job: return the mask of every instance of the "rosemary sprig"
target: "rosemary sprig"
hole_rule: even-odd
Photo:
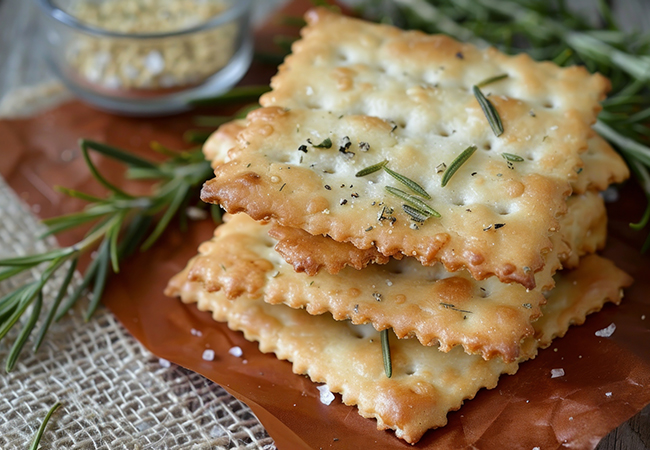
[[[500,116],[498,112],[490,100],[486,98],[478,86],[474,85],[472,88],[474,94],[492,130],[497,138],[503,134],[504,130],[502,122]]]
[[[46,415],[38,430],[30,447],[29,446],[29,450],[38,450],[39,445],[43,435],[46,427],[49,421],[52,416],[62,405],[60,402],[56,402],[50,409]]]
[[[385,373],[387,378],[392,378],[392,365],[390,348],[389,339],[388,329],[385,329],[380,332],[381,340],[383,361]]]
[[[205,161],[199,149],[179,152],[164,148],[158,144],[151,144],[156,151],[171,155],[165,162],[157,163],[112,146],[88,140],[80,140],[80,148],[91,173],[108,191],[108,195],[102,198],[67,189],[61,191],[89,202],[84,211],[44,220],[48,230],[44,235],[54,234],[89,223],[94,223],[90,230],[82,240],[74,245],[33,255],[0,259],[0,279],[6,279],[40,265],[45,265],[40,277],[27,283],[0,299],[0,339],[4,338],[31,306],[30,314],[12,347],[6,362],[6,371],[12,370],[43,312],[42,289],[63,266],[67,266],[65,277],[50,308],[41,324],[33,345],[34,351],[38,350],[52,322],[61,319],[77,302],[87,287],[92,286],[92,296],[84,317],[87,322],[98,308],[109,274],[119,272],[119,263],[137,248],[148,249],[157,241],[175,216],[185,217],[186,213],[181,206],[187,204],[186,199],[195,197],[195,191],[212,173],[209,163]],[[150,195],[138,197],[131,195],[105,179],[90,158],[91,150],[125,164],[127,168],[126,177],[158,181]],[[98,247],[96,256],[86,270],[81,283],[68,293],[80,255]],[[157,222],[151,230],[150,225],[156,218]]]
[[[456,157],[452,163],[448,166],[442,178],[441,185],[443,187],[445,187],[449,181],[458,170],[474,153],[477,149],[476,145],[471,145],[464,150],[460,155]]]
[[[405,204],[403,204],[402,207],[405,213],[407,213],[414,221],[419,222],[424,222],[431,216],[424,211],[418,208]]]

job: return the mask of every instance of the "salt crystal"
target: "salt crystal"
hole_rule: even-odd
[[[550,126],[550,130],[554,131],[558,129],[558,126],[556,125],[551,127]]]
[[[334,396],[329,390],[327,386],[328,385],[323,385],[317,387],[320,393],[320,402],[326,405],[330,405],[332,401],[333,401],[335,397]]]
[[[171,365],[170,361],[166,360],[167,359],[160,358],[159,361],[160,366],[164,368],[169,368]]]
[[[556,378],[564,376],[565,374],[564,370],[561,368],[557,369],[552,369],[551,372],[551,378]]]
[[[645,320],[646,318],[646,316],[645,315],[641,315],[641,320]]]
[[[191,330],[191,334],[194,336],[198,336],[198,337],[202,336],[202,332],[199,330],[192,328]]]
[[[606,397],[610,397],[612,396],[612,392],[607,392],[605,393]]]
[[[314,93],[314,91],[312,87],[311,86],[307,86],[306,91],[306,95],[309,96],[313,95]]]
[[[595,335],[599,337],[608,337],[612,336],[616,329],[616,325],[612,322],[609,326],[603,329],[599,330],[595,332]]]
[[[393,285],[393,282],[390,280],[386,280],[387,287],[388,285],[389,287]]]
[[[531,450],[541,450],[540,447],[535,447]]]
[[[206,349],[203,353],[202,355],[202,359],[206,361],[213,361],[214,359],[215,354],[214,350],[210,349]]]
[[[203,220],[207,218],[208,217],[208,213],[203,209],[198,208],[193,206],[191,206],[186,209],[186,213],[188,217],[192,220]]]
[[[235,346],[229,349],[229,354],[230,354],[236,357],[240,357],[244,354],[243,353],[242,349],[238,346]]]
[[[144,63],[145,66],[152,75],[158,75],[164,70],[165,66],[165,62],[160,52],[159,51],[151,50],[145,58]]]

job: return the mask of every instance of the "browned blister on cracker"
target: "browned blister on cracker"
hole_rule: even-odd
[[[325,235],[363,250],[374,247],[384,255],[411,255],[427,266],[441,261],[449,271],[465,268],[478,280],[495,274],[501,281],[521,283],[528,288],[535,287],[535,275],[545,264],[544,254],[552,247],[550,235],[558,229],[558,219],[566,210],[565,199],[583,164],[580,157],[594,133],[591,127],[608,87],[608,81],[581,68],[560,68],[550,63],[538,63],[524,55],[509,57],[493,49],[481,50],[445,37],[405,31],[382,25],[370,24],[319,10],[308,15],[309,25],[272,82],[273,90],[261,98],[262,108],[249,114],[247,124],[227,153],[229,161],[215,166],[215,178],[204,185],[202,198],[219,204],[232,213],[244,211],[257,220],[272,219],[282,226],[302,229],[313,235]],[[506,73],[509,77],[480,88],[500,115],[505,132],[496,137],[472,89],[485,79]],[[477,150],[442,187],[443,175],[459,154],[472,145]],[[383,162],[391,172],[402,176],[401,182],[384,169],[361,176],[365,169]],[[415,198],[414,202],[394,195],[395,189]]]
[[[245,295],[232,302],[221,292],[209,292],[198,282],[189,281],[187,268],[170,281],[166,294],[180,297],[186,303],[198,303],[199,309],[211,311],[215,320],[226,322],[231,329],[242,331],[248,340],[258,341],[262,352],[274,352],[278,358],[292,361],[294,373],[308,375],[313,381],[326,384],[328,390],[341,394],[344,403],[357,406],[361,416],[376,419],[378,429],[393,429],[396,435],[410,443],[416,443],[428,429],[446,425],[448,412],[460,408],[464,400],[473,398],[480,388],[495,388],[501,373],[516,373],[518,363],[535,356],[538,345],[547,346],[553,337],[564,335],[570,324],[583,322],[587,313],[600,309],[607,300],[618,302],[622,295],[621,288],[630,284],[630,278],[607,260],[591,254],[574,272],[556,274],[557,286],[544,307],[544,320],[534,323],[539,342],[533,336],[526,339],[523,352],[517,362],[506,363],[499,358],[485,360],[476,355],[468,355],[458,348],[446,353],[422,345],[414,339],[390,340],[393,372],[390,379],[385,377],[379,333],[368,325],[353,325],[347,321],[335,321],[328,315],[315,316],[281,305],[268,305],[258,298]]]
[[[553,287],[552,275],[561,263],[554,250],[549,256],[550,263],[537,275],[539,287],[529,292],[519,284],[504,284],[493,278],[476,282],[467,271],[448,272],[442,265],[422,266],[415,258],[393,259],[384,265],[372,264],[360,271],[350,267],[341,268],[335,276],[324,271],[312,276],[297,272],[273,249],[277,242],[267,234],[270,226],[261,225],[244,214],[227,217],[227,223],[216,230],[214,239],[201,245],[198,255],[190,265],[190,280],[202,282],[208,291],[217,291],[222,284],[227,298],[233,299],[244,294],[274,304],[282,303],[295,308],[304,308],[311,314],[317,315],[329,312],[338,320],[350,319],[355,324],[371,323],[378,330],[392,328],[399,337],[415,337],[424,345],[438,345],[442,351],[448,351],[459,344],[469,353],[477,353],[487,359],[499,356],[511,362],[519,356],[521,339],[533,334],[532,322],[539,316],[540,307],[545,301],[542,286]],[[590,193],[576,199],[566,217],[576,217],[570,226],[577,230],[570,245],[558,241],[556,248],[567,248],[567,253],[584,254],[582,238],[593,223],[587,221],[592,210],[598,210],[603,200],[596,194]],[[300,254],[306,253],[308,246],[316,241],[316,250],[331,253],[348,251],[345,245],[323,237],[303,236],[305,243],[293,241],[294,245],[301,246]],[[315,251],[312,256],[318,261],[318,255]]]

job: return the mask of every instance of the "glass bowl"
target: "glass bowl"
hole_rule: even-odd
[[[154,12],[138,9],[137,5],[157,0],[37,0],[44,13],[44,28],[48,46],[48,62],[52,69],[71,91],[83,100],[101,109],[129,115],[148,116],[170,114],[190,109],[188,102],[193,99],[217,95],[228,90],[236,84],[246,72],[252,59],[253,49],[249,23],[251,0],[176,0],[176,4],[194,2],[204,15],[215,11],[219,13],[201,20],[199,14],[189,15],[187,5],[175,12],[156,7]],[[122,1],[122,9],[116,13],[110,7]],[[183,23],[178,29],[173,29],[174,21]]]

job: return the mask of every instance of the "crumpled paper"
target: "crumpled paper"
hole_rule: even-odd
[[[594,448],[602,437],[650,403],[650,266],[650,259],[639,254],[644,235],[629,229],[628,224],[641,216],[645,200],[640,188],[629,182],[621,191],[619,201],[609,204],[610,238],[604,253],[635,278],[620,307],[609,306],[588,318],[586,324],[572,329],[534,360],[524,363],[516,375],[503,377],[495,390],[482,390],[458,411],[450,413],[448,426],[428,432],[415,448],[541,448]],[[245,341],[243,336],[212,320],[209,314],[161,294],[169,278],[182,268],[201,242],[210,238],[214,225],[209,221],[193,223],[187,233],[171,229],[151,251],[134,255],[110,281],[103,301],[140,342],[158,356],[203,374],[249,405],[281,449],[356,448],[410,448],[390,432],[377,432],[375,421],[360,417],[355,408],[342,404],[339,395],[329,407],[320,403],[318,389],[305,377],[291,373],[291,364],[260,353],[256,344]],[[78,102],[72,102],[29,119],[0,121],[0,134],[3,144],[0,173],[41,218],[79,210],[84,203],[60,195],[52,186],[61,185],[98,194],[102,192],[88,172],[76,144],[78,137],[100,140],[154,157],[147,149],[149,141],[156,140],[171,147],[180,147],[182,132],[191,127],[191,115],[150,120],[118,117],[94,110]],[[101,171],[130,192],[145,193],[149,185],[121,179],[122,166],[99,157],[96,161]],[[71,244],[81,236],[78,230],[59,237],[62,245]],[[617,328],[611,337],[598,337],[595,333],[613,323]],[[216,355],[213,361],[202,360],[203,350],[213,349]],[[565,376],[551,379],[551,369],[564,369]],[[228,353],[234,345],[244,350],[240,358]],[[254,72],[253,78],[261,79],[263,71]]]

